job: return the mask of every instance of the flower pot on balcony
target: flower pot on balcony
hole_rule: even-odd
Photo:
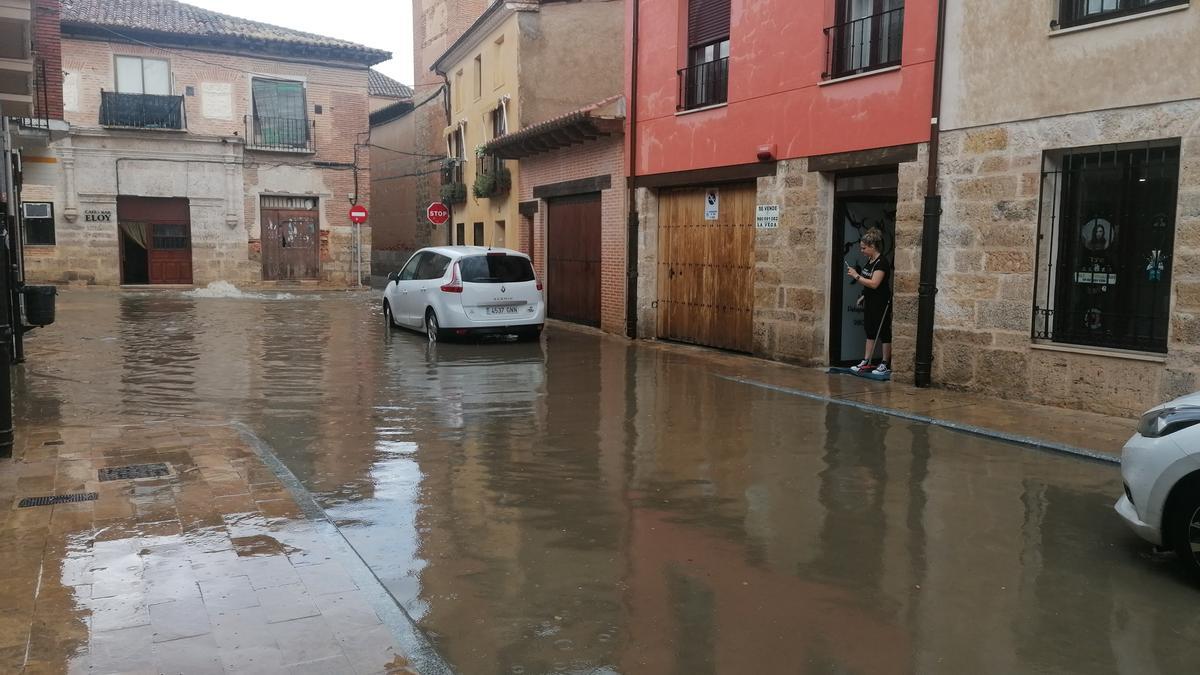
[[[501,166],[498,171],[495,180],[495,194],[507,194],[511,189],[512,181],[511,172],[507,167]]]
[[[465,202],[466,198],[466,188],[465,184],[459,183],[451,183],[442,186],[441,191],[442,200],[447,203],[456,204]]]
[[[476,198],[487,198],[493,196],[497,192],[496,188],[497,184],[495,176],[488,174],[481,174],[476,176],[475,182],[473,188],[473,193]]]

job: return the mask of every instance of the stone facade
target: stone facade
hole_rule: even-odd
[[[367,67],[363,65],[316,65],[275,59],[69,38],[62,39],[64,115],[73,131],[32,163],[25,180],[34,191],[54,196],[56,245],[26,247],[27,277],[32,281],[116,284],[121,282],[116,206],[117,196],[186,197],[190,205],[193,283],[200,285],[222,280],[241,285],[262,282],[260,199],[264,196],[300,196],[318,199],[321,284],[349,286],[370,274],[370,227],[361,228],[361,252],[348,213],[351,196],[370,209],[370,174],[366,153],[354,151],[359,133],[368,131]],[[100,125],[101,91],[114,91],[114,57],[118,55],[150,57],[169,61],[172,91],[183,97],[187,127],[180,131],[106,128]],[[245,116],[251,114],[250,72],[302,82],[309,121],[315,124],[315,153],[247,149]],[[111,221],[90,221],[88,211],[111,214]]]
[[[521,203],[532,201],[534,187],[601,176],[610,176],[610,187],[601,191],[601,330],[624,335],[626,298],[626,191],[624,178],[623,137],[617,136],[534,156],[520,160],[523,174],[518,198]],[[539,208],[533,218],[521,217],[520,250],[532,254],[539,277],[545,279],[547,208],[545,200],[539,200]]]
[[[1158,403],[1195,390],[1200,369],[1200,197],[1200,99],[1051,117],[946,132],[942,137],[941,186],[945,199],[940,248],[935,343],[934,379],[938,384],[1002,396],[1114,414],[1135,415]],[[1057,150],[1181,138],[1179,189],[1172,266],[1172,305],[1167,354],[1161,355],[1116,352],[1038,343],[1031,337],[1044,154]]]

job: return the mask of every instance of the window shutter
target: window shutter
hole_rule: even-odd
[[[728,38],[730,29],[730,8],[731,0],[689,0],[688,29],[688,35],[689,47],[700,46]]]

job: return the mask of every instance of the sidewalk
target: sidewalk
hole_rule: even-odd
[[[727,379],[815,400],[854,406],[867,411],[893,415],[1023,445],[1109,462],[1119,462],[1121,448],[1136,429],[1136,420],[997,398],[939,388],[919,389],[902,381],[878,382],[847,375],[830,375],[822,369],[797,367],[747,356],[672,343],[648,341],[641,344],[681,358],[703,358],[706,368]]]
[[[0,460],[0,494],[9,507],[0,511],[0,672],[189,673],[251,672],[380,673],[438,672],[438,664],[429,667],[428,645],[348,546],[310,500],[271,467],[271,460],[236,428],[168,423],[20,430],[13,460]],[[167,476],[98,480],[101,468],[165,463]],[[81,494],[91,500],[20,508],[21,498]]]

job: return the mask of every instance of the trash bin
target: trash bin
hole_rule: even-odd
[[[23,291],[25,304],[25,317],[28,324],[35,326],[46,326],[52,324],[55,319],[55,297],[57,293],[57,287],[50,285],[34,285],[24,287]]]

